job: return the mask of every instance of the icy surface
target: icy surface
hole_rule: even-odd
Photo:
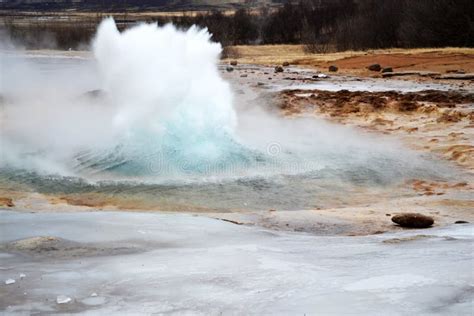
[[[414,314],[464,315],[472,313],[474,292],[473,281],[473,225],[454,225],[445,229],[414,230],[364,237],[320,237],[297,233],[275,232],[254,227],[240,226],[217,220],[180,214],[152,214],[101,212],[40,214],[0,212],[0,241],[3,246],[15,240],[41,236],[52,236],[91,248],[134,248],[135,252],[125,254],[101,255],[57,256],[50,250],[50,256],[13,252],[13,256],[2,256],[0,278],[6,279],[18,276],[21,271],[29,276],[13,285],[0,287],[0,308],[7,314],[41,312],[81,312],[91,315],[111,313],[148,313],[217,315],[221,314],[335,314],[386,315]],[[71,297],[71,303],[56,305],[56,298],[61,295]],[[431,235],[411,241],[405,238],[420,234]],[[403,240],[395,243],[382,242],[394,238]]]
[[[72,301],[73,300],[69,297],[63,295],[59,295],[56,300],[57,304],[66,304]]]

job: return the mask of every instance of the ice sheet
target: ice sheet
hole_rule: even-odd
[[[91,315],[102,315],[108,313],[150,313],[206,315],[231,314],[279,315],[342,314],[370,315],[431,314],[447,315],[472,313],[474,293],[473,280],[473,225],[455,225],[442,229],[416,230],[364,237],[325,237],[296,233],[270,231],[256,227],[240,226],[218,220],[182,214],[153,214],[108,212],[32,214],[0,211],[0,240],[3,245],[15,240],[38,236],[55,236],[89,247],[115,248],[128,247],[137,251],[128,254],[80,256],[50,256],[15,253],[11,256],[1,256],[0,275],[3,281],[10,278],[18,280],[14,285],[0,285],[0,309],[7,314],[41,312],[80,312]],[[383,243],[388,239],[409,237],[421,234],[431,236],[392,243]],[[55,299],[61,295],[69,296],[73,302],[58,305]],[[19,273],[23,273],[27,276],[20,281]]]

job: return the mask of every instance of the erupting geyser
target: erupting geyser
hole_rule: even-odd
[[[236,123],[236,117],[232,104],[232,95],[228,84],[219,77],[217,63],[221,48],[220,44],[211,42],[209,32],[192,27],[186,32],[180,31],[170,24],[160,28],[155,24],[141,24],[122,33],[118,31],[112,19],[106,19],[100,26],[93,46],[102,81],[102,88],[110,98],[110,102],[117,108],[113,118],[114,127],[124,131],[129,136],[150,132],[157,135],[169,133],[185,135],[189,139],[201,137],[210,133],[232,134]]]
[[[45,167],[44,161],[52,162],[63,169],[70,170],[72,174],[87,174],[107,171],[113,174],[132,176],[174,174],[184,172],[207,172],[211,169],[222,169],[230,162],[234,163],[238,160],[247,161],[251,157],[235,139],[236,114],[232,105],[232,95],[229,85],[220,77],[217,66],[222,45],[210,41],[210,34],[204,29],[192,27],[186,31],[177,30],[173,25],[142,24],[120,33],[112,18],[102,21],[93,44],[93,50],[97,65],[101,95],[100,100],[71,99],[71,95],[48,95],[36,106],[37,99],[29,100],[28,107],[38,114],[34,120],[27,119],[27,124],[11,124],[7,133],[13,135],[15,140],[9,147],[21,147],[35,156],[35,162],[27,162],[38,165],[39,155],[42,159],[41,168]],[[8,112],[9,120],[25,121],[24,112],[18,107]],[[9,160],[17,160],[18,156]]]
[[[211,42],[208,31],[192,27],[185,32],[178,30],[170,24],[160,28],[155,24],[142,24],[121,33],[117,29],[112,19],[106,19],[100,26],[93,46],[100,73],[102,85],[109,102],[116,110],[112,118],[112,126],[120,140],[118,145],[121,157],[118,162],[126,164],[123,171],[132,171],[132,173],[157,172],[156,168],[204,169],[219,162],[229,161],[229,155],[235,156],[240,149],[233,137],[236,120],[236,115],[232,105],[232,95],[228,84],[218,74],[217,63],[221,50],[220,44]]]

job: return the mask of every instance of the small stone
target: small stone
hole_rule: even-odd
[[[329,66],[328,70],[330,71],[328,72],[336,72],[338,71],[338,67],[334,65],[330,65],[332,66]]]
[[[96,297],[99,295],[97,293],[93,292],[91,295],[91,297]]]
[[[288,67],[290,65],[289,62],[285,61],[286,62],[283,62],[282,66],[284,67]]]
[[[276,66],[275,68],[275,72],[277,73],[282,72],[284,72],[284,68],[280,66]]]
[[[458,220],[457,222],[456,220],[454,224],[467,224],[470,222],[462,220]]]
[[[20,275],[20,279],[24,279],[26,276],[26,274],[22,273],[20,273],[19,277]]]
[[[367,70],[374,71],[381,71],[382,67],[381,68],[380,64],[373,64],[367,67],[369,69]]]
[[[230,62],[230,65],[233,66],[237,66],[238,64],[238,62],[234,60]]]
[[[227,68],[226,66],[226,71],[229,72],[235,71],[234,70],[234,68],[230,66],[228,66]]]
[[[384,73],[386,73],[393,72],[393,68],[391,67],[387,67],[383,68],[381,72]]]
[[[404,214],[400,214],[393,216],[391,220],[395,223],[403,227],[414,228],[427,228],[433,225],[434,224],[434,220],[432,217],[424,215],[417,213],[402,213]]]
[[[13,279],[8,279],[6,280],[5,281],[6,286],[7,285],[14,284],[16,281]]]
[[[57,304],[66,304],[72,301],[72,299],[71,298],[64,295],[59,295],[56,300]]]

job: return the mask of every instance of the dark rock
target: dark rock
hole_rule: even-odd
[[[227,68],[226,66],[226,71],[229,72],[235,71],[234,70],[234,68],[230,66],[228,66]]]
[[[285,62],[287,61],[283,62],[282,66],[284,67],[288,67],[290,65],[289,62]]]
[[[470,222],[462,220],[457,220],[459,221],[455,221],[455,224],[467,224]]]
[[[238,64],[238,62],[234,60],[232,61],[230,61],[230,65],[233,66],[237,66]]]
[[[338,71],[338,67],[334,65],[330,65],[328,70],[331,72],[337,72]]]
[[[434,224],[434,220],[432,217],[417,213],[404,213],[393,216],[391,220],[395,223],[403,227],[414,228],[427,228],[433,225]]]
[[[367,70],[373,71],[377,71],[377,72],[381,71],[382,67],[381,68],[380,64],[373,64],[367,67],[369,69]]]
[[[384,73],[388,73],[393,72],[393,68],[391,67],[387,67],[383,68],[381,72]]]
[[[276,66],[275,68],[275,72],[277,73],[282,72],[284,72],[284,68],[280,66]]]

